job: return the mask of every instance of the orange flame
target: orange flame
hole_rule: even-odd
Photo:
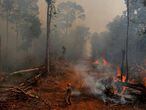
[[[123,75],[122,78],[122,82],[126,82],[126,78],[127,79],[125,75]]]
[[[121,69],[118,65],[117,70],[116,77],[121,77],[121,73],[122,75],[121,70]]]
[[[108,61],[107,60],[103,58],[103,63],[104,65],[108,65]]]
[[[114,82],[120,82],[118,81],[122,82],[126,82],[126,76],[127,75],[122,75],[122,73],[120,66],[118,66],[117,69],[116,76],[114,78]],[[128,88],[123,86],[121,89],[123,90],[120,92],[120,94],[124,94],[126,91],[127,89]],[[119,93],[118,90],[118,88],[115,88],[114,92],[115,94]],[[121,74],[122,76],[122,80],[121,78]]]
[[[97,65],[99,64],[99,61],[97,60],[93,63]]]

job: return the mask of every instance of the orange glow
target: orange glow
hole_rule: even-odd
[[[126,82],[126,78],[127,79],[125,75],[123,75],[122,78],[122,82]]]
[[[123,75],[122,74],[120,66],[117,67],[117,72],[115,77],[114,78],[114,82],[126,82],[126,78],[127,80],[126,75]],[[120,93],[121,95],[125,93],[127,89],[128,88],[124,86],[120,87],[122,88],[122,91]],[[118,94],[118,88],[115,88],[114,93],[114,94]],[[122,79],[121,80],[121,75],[122,75]]]
[[[108,61],[105,59],[103,59],[103,63],[104,65],[108,65]]]
[[[116,77],[121,77],[121,73],[122,75],[121,70],[121,69],[118,65],[117,70]]]
[[[97,60],[93,63],[97,65],[99,64],[99,61]]]
[[[122,94],[124,94],[126,92],[127,88],[128,87],[123,86],[122,89],[121,95]]]

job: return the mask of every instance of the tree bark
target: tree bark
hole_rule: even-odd
[[[2,55],[2,47],[1,36],[0,37],[0,74],[2,71],[2,57],[1,59]]]
[[[5,56],[6,65],[5,63],[5,69],[8,70],[7,62],[8,60],[7,61],[8,57],[8,44],[9,40],[8,42],[9,36],[9,10],[7,8],[7,12],[5,13],[7,13],[6,18],[6,49],[5,52],[6,50]]]
[[[46,70],[47,74],[50,73],[50,66],[51,62],[50,55],[50,34],[51,26],[52,12],[52,4],[49,5],[48,3],[47,10],[47,33],[46,46],[46,56],[45,60]]]
[[[126,76],[127,80],[126,78],[127,82],[129,78],[129,67],[128,56],[129,48],[128,50],[129,46],[129,23],[130,25],[129,20],[129,10],[130,12],[129,7],[129,0],[127,0],[127,27],[126,40],[126,48],[125,46],[126,50],[125,48],[126,52],[125,50],[126,54],[125,52],[126,58]]]
[[[18,28],[18,24],[17,20],[15,24],[16,26],[16,52],[18,48],[18,44],[19,32]]]

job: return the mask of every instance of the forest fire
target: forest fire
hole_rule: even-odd
[[[109,64],[107,60],[103,58],[103,63],[104,65],[108,65]]]
[[[122,75],[121,69],[118,65],[117,70],[116,76],[114,76],[113,80],[114,78],[114,83],[116,83],[120,82],[125,83],[127,78],[126,75]],[[127,88],[128,87],[122,86],[120,88],[116,87],[114,88],[115,90],[114,89],[114,94],[118,94],[123,95],[125,92]],[[121,91],[120,91],[117,89],[121,89]]]
[[[143,94],[145,94],[146,86],[146,78],[143,79],[143,82],[141,79],[140,85],[137,81],[136,83],[137,77],[136,79],[132,78],[131,77],[128,81],[127,78],[126,73],[123,73],[122,69],[119,65],[118,67],[117,65],[116,72],[114,71],[113,67],[111,67],[112,63],[111,65],[107,60],[102,59],[102,61],[105,63],[100,63],[100,60],[96,60],[94,63],[97,67],[96,69],[100,69],[102,68],[97,68],[102,65],[103,68],[102,71],[98,70],[96,74],[100,74],[98,71],[102,72],[102,74],[106,74],[104,72],[108,67],[112,68],[111,70],[113,70],[111,75],[109,75],[106,77],[103,76],[99,78],[95,79],[96,87],[95,86],[96,90],[97,91],[101,90],[101,94],[99,95],[102,95],[101,99],[105,102],[110,102],[114,103],[123,104],[134,103],[134,102],[137,98]],[[109,68],[107,72],[108,73],[110,73]],[[95,92],[94,94],[97,95],[99,94]],[[115,72],[117,74],[112,74]],[[138,100],[142,100],[140,99],[138,99]]]
[[[104,58],[99,59],[95,60],[93,64],[98,65],[102,64],[103,65],[105,66],[109,64],[109,62]]]
[[[51,0],[0,0],[0,26],[3,28],[0,28],[0,110],[134,110],[146,110],[146,36],[146,0],[119,0]]]

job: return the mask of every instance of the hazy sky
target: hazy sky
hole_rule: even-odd
[[[124,0],[72,0],[70,1],[74,1],[78,3],[83,6],[83,7],[85,10],[86,16],[85,25],[91,28],[92,31],[96,31],[101,32],[106,30],[106,25],[114,19],[117,15],[121,15],[122,13],[125,9],[125,7]],[[46,11],[46,7],[45,0],[40,0],[40,3],[39,3],[41,7],[40,10],[41,13],[40,14],[42,21],[43,22],[45,22],[46,18],[44,16]],[[68,1],[66,0],[58,0],[62,2],[63,1]]]

